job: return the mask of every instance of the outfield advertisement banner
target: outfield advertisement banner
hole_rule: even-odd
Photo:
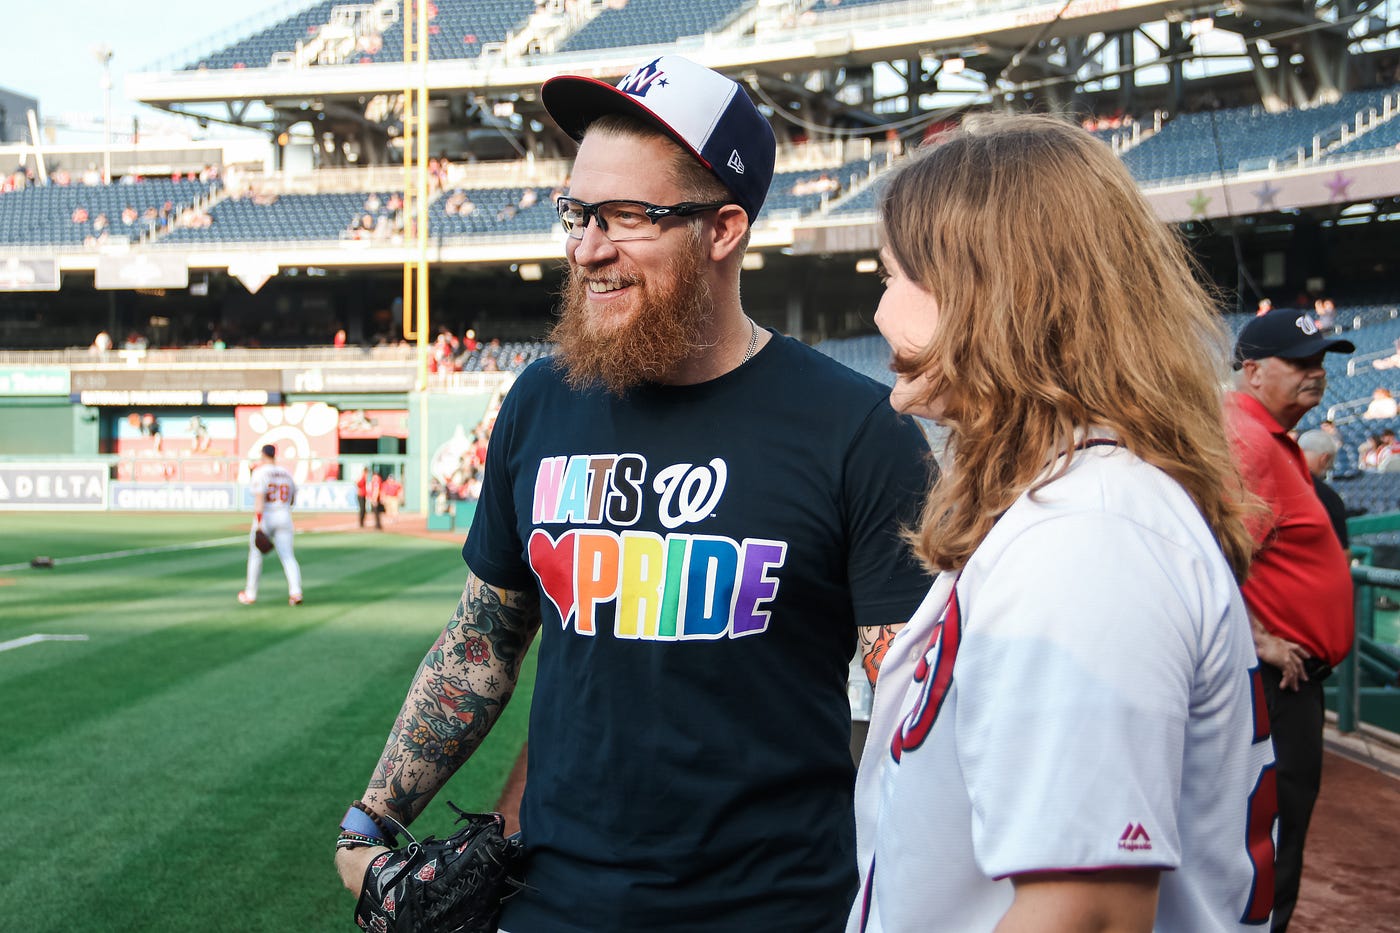
[[[238,485],[231,483],[170,483],[166,484],[115,482],[111,484],[110,509],[114,511],[178,511],[182,512],[207,511],[235,511],[239,502]]]
[[[109,467],[101,463],[0,463],[0,510],[104,510],[107,504]]]
[[[68,396],[70,392],[70,373],[66,367],[0,367],[0,396]]]
[[[197,512],[238,511],[251,512],[253,500],[251,487],[246,484],[224,483],[166,483],[114,482],[110,484],[109,508],[113,511],[164,511]],[[355,483],[339,481],[299,485],[293,513],[294,519],[298,512],[358,512]]]

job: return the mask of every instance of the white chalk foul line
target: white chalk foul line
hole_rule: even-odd
[[[32,634],[20,638],[0,643],[0,652],[18,648],[47,641],[89,641],[89,636],[80,634],[74,635]]]
[[[103,560],[204,548],[218,547],[247,541],[247,535],[200,542],[119,551],[54,559],[52,565],[57,566],[86,563]],[[27,562],[0,566],[0,572],[10,572],[30,568],[30,564]]]

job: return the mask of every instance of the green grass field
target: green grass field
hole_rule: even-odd
[[[453,543],[386,534],[323,532],[297,535],[307,602],[297,609],[287,606],[285,580],[274,554],[265,566],[258,605],[238,605],[246,558],[247,516],[0,512],[0,644],[33,634],[86,635],[87,641],[48,641],[0,651],[0,791],[9,856],[0,880],[0,929],[19,931],[266,931],[280,933],[352,930],[352,901],[333,871],[332,854],[339,818],[363,789],[417,665],[457,604],[466,572]],[[445,800],[473,810],[493,807],[523,741],[534,669],[531,661],[515,700],[486,744],[415,823],[415,834],[445,833],[453,821]],[[173,546],[178,549],[95,560],[84,556]],[[60,560],[53,569],[30,569],[28,561],[40,553]]]

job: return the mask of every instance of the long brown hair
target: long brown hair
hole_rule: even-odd
[[[909,535],[920,557],[933,569],[961,569],[1000,515],[1024,492],[1045,484],[1068,468],[1077,432],[1099,425],[1111,429],[1128,449],[1178,482],[1199,507],[1237,578],[1243,580],[1254,547],[1241,518],[1247,497],[1231,455],[1221,412],[1228,343],[1212,298],[1196,277],[1183,245],[1154,215],[1125,168],[1103,143],[1062,120],[1044,115],[982,116],[916,154],[889,177],[879,201],[887,247],[902,271],[936,299],[941,313],[936,335],[902,365],[927,377],[927,401],[942,398],[952,461],[928,494],[919,528]],[[1058,454],[1065,454],[1049,479],[1044,472]]]

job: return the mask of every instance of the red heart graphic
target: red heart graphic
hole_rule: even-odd
[[[530,564],[544,591],[559,613],[562,628],[567,628],[574,613],[576,601],[574,571],[575,549],[574,545],[575,531],[565,532],[556,543],[547,532],[537,528],[532,533],[527,546]]]

